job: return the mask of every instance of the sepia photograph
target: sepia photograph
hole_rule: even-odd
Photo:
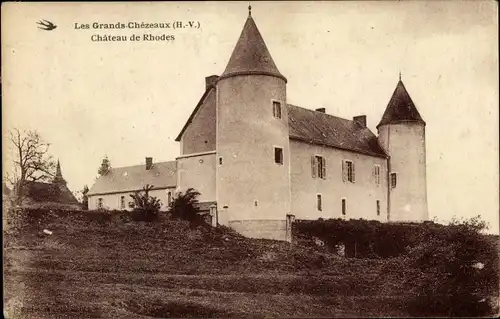
[[[500,247],[498,2],[490,0],[464,1],[394,1],[18,2],[1,3],[3,315],[7,318],[238,318],[413,317],[497,317],[500,313]]]

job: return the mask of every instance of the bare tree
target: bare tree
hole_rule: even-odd
[[[15,192],[14,196],[16,204],[21,204],[25,197],[24,191],[24,187],[27,181],[45,181],[54,176],[55,172],[56,164],[52,157],[48,152],[50,144],[44,141],[36,130],[22,131],[16,128],[9,132],[9,142],[11,143],[14,168],[11,176],[7,175],[7,180],[14,186]]]

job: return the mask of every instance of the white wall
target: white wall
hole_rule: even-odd
[[[285,220],[286,214],[290,212],[290,173],[288,119],[286,103],[286,85],[284,80],[275,77],[259,75],[245,75],[221,79],[217,84],[217,159],[222,156],[223,164],[217,163],[217,199],[219,214],[219,222],[224,225],[229,225],[229,221],[248,220]],[[273,110],[272,103],[273,99],[281,102],[282,110],[282,119],[273,118]],[[283,164],[276,164],[274,160],[274,145],[283,149]]]
[[[216,162],[216,158],[215,151],[211,153],[177,158],[177,163],[178,189],[183,192],[188,188],[193,188],[202,194],[198,198],[199,202],[208,201],[216,201],[216,172],[215,168]]]
[[[390,170],[397,173],[397,184],[396,188],[390,190],[390,221],[419,221],[428,220],[427,197],[426,166],[425,137],[425,125],[418,123],[402,123],[398,124],[383,125],[379,129],[379,140],[382,146],[387,150],[391,157],[390,162]]]
[[[128,203],[134,200],[130,196],[134,192],[125,192],[121,193],[98,195],[89,196],[88,209],[90,210],[94,210],[98,209],[98,199],[103,197],[103,209],[112,210],[123,210],[120,206],[121,202],[121,196],[125,196],[125,210],[130,210]],[[162,202],[161,210],[167,210],[168,204],[168,192],[172,192],[172,199],[175,194],[175,188],[168,188],[166,189],[156,189],[149,192],[150,196],[157,197]]]
[[[298,219],[337,218],[342,217],[341,210],[342,197],[346,199],[347,207],[347,213],[345,218],[365,219],[385,221],[387,217],[387,163],[386,159],[351,152],[318,145],[305,143],[300,141],[290,140],[291,152],[291,179],[292,201],[292,213]],[[312,177],[311,158],[315,155],[326,157],[326,179]],[[344,182],[342,178],[342,160],[353,160],[355,167],[355,183]],[[372,171],[374,163],[380,165],[380,185],[377,187],[372,177]],[[317,210],[317,193],[322,194],[322,211]],[[380,200],[380,216],[377,217],[376,200]]]

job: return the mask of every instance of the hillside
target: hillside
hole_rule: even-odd
[[[190,227],[188,223],[175,220],[164,220],[160,223],[126,222],[117,216],[106,220],[94,220],[80,216],[53,216],[16,228],[11,227],[4,233],[5,297],[7,316],[17,318],[80,318],[101,317],[105,318],[196,317],[303,317],[408,316],[403,307],[406,288],[403,281],[405,268],[401,260],[370,260],[346,259],[315,248],[268,240],[255,240],[244,238],[226,228]],[[52,231],[52,235],[43,234],[44,229]]]

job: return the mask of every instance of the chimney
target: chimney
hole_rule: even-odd
[[[361,116],[357,116],[353,117],[353,121],[358,123],[359,124],[363,127],[365,128],[366,126],[366,115],[359,115]]]
[[[220,76],[214,75],[212,75],[205,78],[206,86],[206,90],[207,90],[213,86],[214,88],[215,86],[217,81],[219,77]]]
[[[150,170],[152,168],[153,164],[153,158],[151,157],[147,157],[145,158],[146,160],[146,170]]]
[[[326,109],[324,108],[317,108],[315,111],[323,113],[325,113]]]

